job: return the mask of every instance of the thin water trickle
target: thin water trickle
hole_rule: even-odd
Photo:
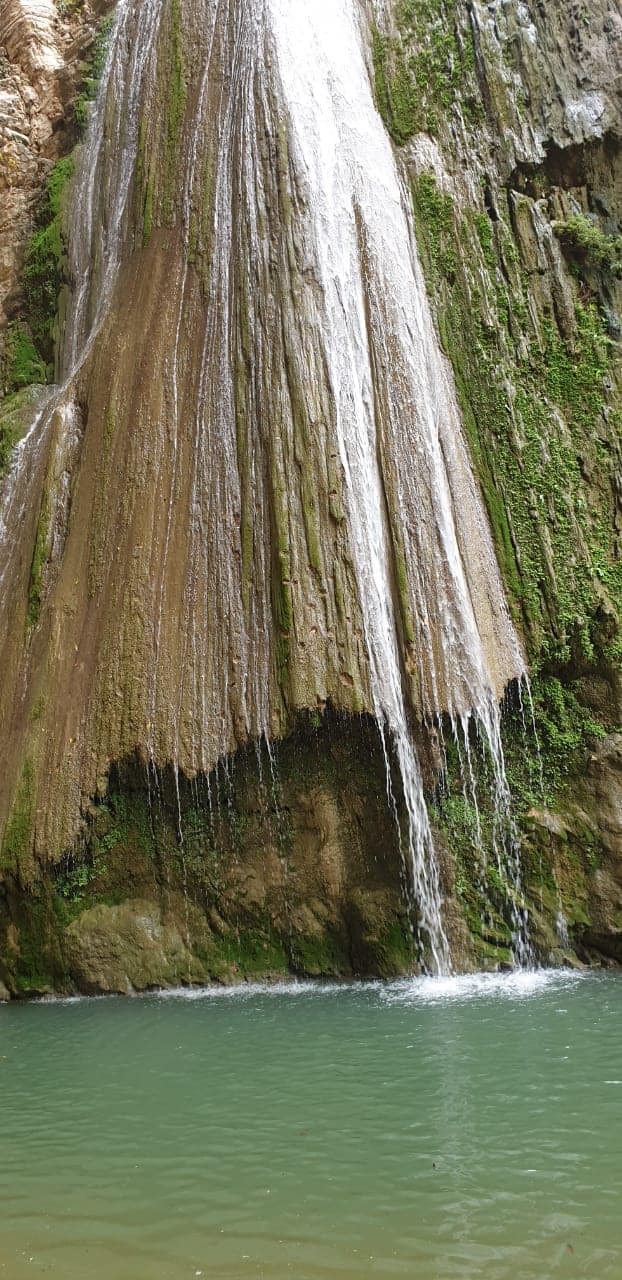
[[[124,216],[136,158],[138,142],[138,104],[157,27],[157,16],[161,0],[147,0],[142,6],[135,40],[128,39],[135,7],[131,0],[118,0],[98,96],[92,108],[88,131],[78,158],[69,211],[69,274],[74,286],[63,335],[60,358],[60,386],[51,388],[44,408],[36,414],[29,429],[14,451],[7,475],[0,486],[0,618],[10,618],[11,579],[3,592],[5,576],[15,557],[16,540],[22,536],[24,512],[33,501],[33,480],[39,472],[39,458],[44,458],[49,441],[53,436],[57,455],[53,465],[66,471],[70,466],[71,432],[75,431],[77,410],[73,397],[72,380],[91,349],[102,324],[120,262]],[[110,85],[119,100],[112,135],[105,128],[106,106]],[[63,512],[55,509],[55,493],[50,494],[51,519],[57,523]],[[106,215],[102,215],[101,192],[107,193]],[[55,411],[59,411],[61,427],[54,432]]]

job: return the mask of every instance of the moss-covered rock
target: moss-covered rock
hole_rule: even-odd
[[[31,885],[20,880],[20,842],[27,841],[32,814],[26,778],[5,851],[4,892],[0,880],[0,976],[17,995],[42,990],[119,991],[206,981],[229,982],[291,974],[316,977],[391,976],[417,970],[420,956],[398,826],[386,800],[385,764],[379,736],[371,718],[340,718],[327,713],[324,718],[303,718],[294,734],[272,748],[241,752],[208,777],[187,780],[170,772],[152,778],[149,788],[139,760],[125,760],[111,774],[108,790],[87,812],[81,843],[57,864],[37,867]],[[399,802],[399,779],[393,779]]]
[[[186,920],[183,908],[179,919],[179,909],[164,916],[159,902],[139,899],[130,899],[118,905],[100,904],[80,913],[65,929],[63,939],[67,976],[78,989],[89,994],[140,991],[174,985],[182,981],[189,983],[206,980],[206,971],[191,950],[191,943],[197,944],[196,927],[190,937],[191,924],[190,909]],[[192,925],[196,924],[193,910]]]
[[[12,452],[32,424],[36,414],[44,405],[48,393],[40,385],[31,385],[4,397],[0,402],[0,481],[9,465]]]
[[[619,336],[622,295],[619,282],[621,141],[622,123],[601,55],[613,36],[603,4],[592,5],[591,29],[603,36],[597,55],[587,33],[562,6],[550,6],[546,21],[535,11],[530,36],[524,18],[510,6],[494,10],[477,0],[468,8],[440,3],[391,6],[395,20],[374,40],[377,102],[411,179],[418,240],[443,346],[453,368],[474,464],[478,473],[515,622],[522,632],[531,670],[531,690],[509,691],[504,727],[504,749],[534,940],[539,955],[560,957],[561,907],[576,947],[602,908],[595,865],[607,840],[608,808],[596,800],[595,760],[621,722],[622,607],[620,474],[622,403]],[[455,890],[477,945],[505,945],[498,885],[481,879],[479,843],[490,839],[492,816],[484,765],[474,749],[474,780],[453,756],[450,742],[447,779],[436,802],[436,820],[456,858]],[[416,93],[418,59],[429,56],[441,15],[444,23],[442,75],[430,75],[420,95]],[[589,118],[588,99],[598,92],[601,111],[598,121]],[[615,926],[613,904],[599,938]],[[620,793],[613,773],[608,772],[611,793]],[[618,833],[612,864],[622,857]]]

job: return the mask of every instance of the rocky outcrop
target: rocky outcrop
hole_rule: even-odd
[[[602,1],[564,5],[475,3],[442,3],[399,10],[393,30],[376,36],[375,57],[377,98],[413,185],[419,235],[442,342],[454,368],[472,452],[481,481],[510,600],[530,657],[533,699],[506,715],[506,753],[535,918],[543,894],[549,922],[561,903],[578,933],[601,908],[613,928],[616,894],[607,909],[593,860],[612,870],[622,855],[619,833],[598,782],[596,763],[621,721],[620,659],[622,490],[620,423],[620,383],[622,115],[618,86],[610,71],[619,61],[621,22],[619,7]],[[455,792],[440,819],[470,867],[468,826],[474,822],[473,805],[460,808]],[[541,758],[524,736],[533,708]],[[556,867],[553,847],[565,847],[572,865]],[[614,770],[606,773],[612,797],[620,794]],[[471,920],[481,914],[470,898]]]
[[[540,164],[553,149],[565,150],[594,143],[612,133],[619,137],[622,129],[622,107],[617,76],[611,69],[619,67],[622,57],[622,15],[618,4],[609,0],[570,0],[568,4],[516,3],[511,0],[494,0],[493,4],[475,0],[469,9],[481,88],[491,122],[505,127],[497,135],[506,162],[512,170],[518,163]]]
[[[130,899],[122,904],[114,906],[100,904],[83,912],[66,929],[64,939],[67,973],[78,989],[88,994],[101,993],[128,993],[176,985],[182,976],[188,984],[206,979],[205,967],[196,963],[189,943],[196,943],[194,913],[185,915],[183,905],[180,924],[171,912],[164,916],[158,902],[136,899]],[[199,933],[205,933],[205,921],[199,918]]]
[[[387,976],[410,971],[419,964],[407,862],[407,823],[401,834],[386,803],[386,777],[381,742],[371,719],[328,717],[324,724],[302,723],[293,736],[258,756],[253,747],[207,778],[191,784],[169,772],[146,788],[144,774],[134,759],[114,775],[106,801],[91,807],[86,845],[57,864],[44,864],[30,885],[21,872],[5,873],[0,888],[0,978],[15,995],[52,990],[92,992],[126,991],[203,981],[228,982],[293,973],[318,977]],[[468,969],[477,963],[476,953],[460,919],[449,922],[455,951]],[[452,871],[450,858],[445,871],[449,884]],[[396,776],[396,801],[402,806]]]

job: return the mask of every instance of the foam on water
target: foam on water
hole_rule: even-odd
[[[146,992],[128,993],[129,998],[179,1001],[250,1000],[267,997],[273,999],[335,996],[376,995],[382,1003],[392,1005],[420,1005],[462,1003],[476,999],[522,1000],[539,996],[543,991],[566,991],[593,974],[591,970],[551,969],[518,969],[511,972],[479,972],[470,974],[414,977],[385,982],[380,980],[338,981],[327,982],[320,979],[244,982],[231,985],[179,986]],[[43,1004],[68,1005],[119,998],[114,996],[86,996],[75,995],[65,997],[45,996],[32,1003]]]
[[[410,1004],[445,1004],[453,1001],[460,1002],[481,998],[523,999],[538,995],[547,989],[565,989],[582,980],[587,972],[565,969],[527,969],[501,973],[479,973],[448,976],[415,978],[389,984],[381,989],[382,998],[389,1003]]]
[[[318,981],[265,982],[237,984],[232,986],[209,986],[190,988],[178,987],[159,991],[155,993],[159,999],[205,1000],[220,999],[252,999],[258,997],[289,997],[320,996],[346,993],[355,990],[363,990],[374,985],[362,983],[325,983]]]
[[[545,990],[564,990],[583,980],[589,972],[564,969],[531,969],[500,973],[480,973],[446,976],[426,976],[392,981],[324,982],[317,980],[245,983],[228,986],[180,987],[153,992],[159,999],[196,1000],[227,999],[252,999],[258,997],[295,997],[373,993],[387,1004],[421,1004],[461,1002],[479,998],[524,999],[541,994]]]

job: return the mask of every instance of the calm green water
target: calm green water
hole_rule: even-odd
[[[0,1279],[15,1280],[46,1274],[69,1280],[181,1280],[188,1277],[320,1280],[371,1276],[443,1280],[621,1279],[622,1271],[622,978],[541,974],[338,988],[295,988],[0,1007]]]

